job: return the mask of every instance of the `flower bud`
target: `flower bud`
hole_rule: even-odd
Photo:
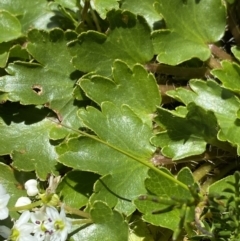
[[[37,185],[37,181],[35,179],[31,179],[29,180],[26,182],[25,182],[24,186],[27,191],[27,195],[29,196],[33,196],[37,195],[39,191],[38,190]]]
[[[31,204],[31,200],[27,197],[20,197],[17,201],[15,205],[15,207],[19,207],[24,206],[30,204]],[[24,210],[23,208],[22,212]]]

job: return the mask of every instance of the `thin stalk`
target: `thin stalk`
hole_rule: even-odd
[[[208,178],[201,187],[202,192],[205,193],[209,187],[211,185],[217,181],[221,179],[226,176],[226,174],[230,172],[231,170],[235,170],[237,166],[238,166],[240,165],[233,161],[229,163],[230,164],[223,167],[225,168],[221,168],[219,174],[216,175]]]
[[[210,163],[205,163],[202,165],[197,169],[193,172],[193,175],[195,182],[201,181],[200,180],[207,175],[207,173],[208,173],[214,168],[214,164]]]
[[[81,12],[81,20],[79,21],[85,21],[87,17],[89,8],[90,6],[90,1],[89,0],[85,0],[83,8]]]
[[[132,154],[125,152],[125,151],[118,148],[109,143],[106,142],[93,135],[89,134],[79,130],[77,130],[64,124],[58,122],[52,119],[48,119],[51,121],[64,127],[80,134],[94,140],[107,146],[123,154],[140,163],[146,166],[154,171],[160,175],[176,183],[183,188],[187,190],[189,190],[187,186],[183,183],[171,176],[157,168],[153,166],[150,162],[146,162],[146,161],[132,155]]]
[[[165,92],[172,90],[176,90],[176,88],[183,88],[189,90],[191,90],[189,86],[178,86],[176,87],[172,85],[159,85],[159,89],[162,97],[166,97],[167,95],[167,93]]]
[[[239,22],[238,18],[239,14],[238,8],[239,10],[239,1],[235,1],[235,3],[233,4],[229,4],[227,5],[228,15],[228,19],[227,17],[228,22],[228,26],[232,34],[237,45],[240,45],[240,27],[238,23]]]
[[[209,75],[209,71],[208,68],[204,67],[188,67],[172,66],[161,64],[150,63],[145,65],[145,68],[149,71],[153,73],[158,73],[163,74],[172,75],[189,79],[194,78],[200,78]]]
[[[96,15],[93,9],[90,7],[90,11],[92,15],[93,20],[96,26],[98,32],[102,32],[101,27],[99,23]]]
[[[90,219],[82,219],[80,220],[73,220],[70,222],[74,225],[79,224],[77,225],[84,224],[89,224],[94,222]]]
[[[15,207],[11,207],[10,206],[9,211],[14,212],[12,211],[17,211],[30,210],[34,208],[34,207],[38,207],[38,206],[42,205],[42,200],[38,200],[40,201],[37,201],[33,203],[21,206]]]
[[[208,65],[210,69],[217,69],[215,68],[221,69],[222,67],[219,61],[213,57],[210,57],[208,61],[207,60],[207,65]]]
[[[213,55],[222,60],[227,60],[234,61],[234,58],[230,55],[224,51],[224,50],[213,44],[210,44],[209,47]]]
[[[65,210],[66,211],[71,214],[75,214],[82,217],[89,218],[87,219],[91,220],[90,214],[75,208],[73,208],[64,204],[64,206],[63,206]]]
[[[14,212],[12,211],[17,211],[30,210],[34,208],[42,205],[43,204],[42,200],[39,200],[30,204],[25,205],[16,207],[11,207],[10,206],[9,211]],[[74,214],[89,219],[91,218],[89,214],[83,211],[73,208],[71,208],[71,207],[64,204],[64,206],[63,206],[65,210],[66,211],[70,213],[70,214]]]

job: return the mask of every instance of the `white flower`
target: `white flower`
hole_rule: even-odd
[[[49,235],[50,235],[48,230],[45,225],[46,221],[47,221],[47,217],[45,213],[42,208],[42,210],[36,212],[31,214],[31,220],[34,225],[34,227],[33,231],[35,240],[41,241],[46,240],[48,240]]]
[[[24,186],[27,191],[27,195],[29,196],[33,196],[37,195],[39,191],[38,190],[37,185],[37,181],[35,179],[31,179],[29,180],[26,182],[25,182]]]
[[[20,197],[19,199],[18,197],[17,203],[16,201],[15,207],[19,207],[24,206],[30,204],[31,204],[31,200],[27,197]]]
[[[65,212],[63,206],[61,209],[60,214],[57,209],[53,207],[46,207],[46,214],[48,218],[48,220],[46,224],[46,226],[50,234],[50,241],[65,241],[67,238],[69,231],[70,233],[71,227],[71,221],[66,217]]]
[[[10,240],[13,241],[33,241],[33,237],[31,234],[33,230],[33,224],[28,222],[30,218],[31,214],[29,211],[24,211],[21,215],[20,217],[15,223],[12,229],[11,235],[10,236]]]
[[[6,239],[7,238],[8,238],[11,233],[11,231],[8,227],[4,226],[0,226],[0,236],[1,236]]]
[[[6,207],[10,198],[10,197],[9,193],[8,195],[4,187],[0,184],[0,220],[6,219],[8,217],[9,213],[9,211],[7,207]]]

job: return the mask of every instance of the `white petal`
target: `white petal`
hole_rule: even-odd
[[[2,186],[4,185],[0,184],[0,196],[6,194],[6,189]]]
[[[35,224],[37,221],[41,223],[41,222],[46,220],[46,216],[44,212],[42,211],[35,211],[35,213],[31,213],[31,221]]]
[[[60,216],[57,209],[53,207],[47,207],[46,210],[47,217],[51,219],[53,221],[56,219],[60,219]]]
[[[7,204],[10,198],[10,195],[8,194],[2,194],[4,195],[0,195],[0,209],[7,206]]]
[[[27,223],[29,220],[31,215],[30,211],[24,211],[16,222],[14,226],[19,227],[20,227],[20,225]]]
[[[11,232],[11,231],[8,227],[4,226],[0,226],[0,235],[4,238],[8,238],[10,236]]]
[[[20,225],[18,229],[20,233],[24,235],[28,235],[28,234],[32,233],[34,226],[32,223],[24,223]]]
[[[5,219],[9,216],[9,212],[8,208],[4,207],[6,208],[1,208],[0,211],[0,220],[4,220]]]

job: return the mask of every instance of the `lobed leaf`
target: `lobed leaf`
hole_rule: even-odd
[[[100,141],[86,137],[81,137],[78,139],[71,139],[65,143],[66,147],[63,146],[60,150],[61,151],[59,161],[65,165],[70,166],[76,169],[94,172],[104,176],[101,179],[107,189],[102,188],[101,193],[97,196],[112,206],[116,205],[116,209],[120,210],[128,215],[134,211],[133,205],[125,199],[131,200],[145,190],[144,185],[141,181],[146,177],[147,168],[134,159],[139,158],[147,163],[155,149],[148,141],[152,135],[150,127],[146,124],[127,106],[123,106],[121,109],[109,102],[102,103],[102,112],[90,107],[85,111],[79,111],[80,118],[85,125],[96,133],[100,139]],[[108,195],[105,193],[111,191]],[[135,178],[132,179],[133,174]],[[112,196],[113,192],[115,197]]]
[[[127,10],[133,12],[131,13],[137,14],[143,16],[147,21],[151,28],[159,27],[158,26],[159,22],[163,19],[162,18],[159,13],[158,13],[154,7],[155,0],[123,0],[121,7],[121,9]]]
[[[57,188],[57,194],[59,191],[61,199],[66,205],[67,205],[77,209],[81,208],[87,204],[88,200],[92,193],[93,187],[93,185],[98,178],[99,176],[93,173],[85,172],[75,170],[67,173],[61,181]]]
[[[117,9],[119,8],[119,4],[117,0],[93,0],[91,3],[93,7],[99,14],[102,19],[105,19],[107,15],[108,12],[113,9]]]
[[[169,206],[162,203],[155,202],[151,200],[135,200],[134,203],[141,212],[144,213],[143,219],[148,222],[155,225],[168,228],[174,231],[180,227],[178,227],[180,220],[180,209],[173,209],[170,211],[159,214],[152,214],[153,211],[161,210]],[[149,178],[146,179],[145,184],[146,182],[146,187],[152,195],[156,195],[156,197],[160,197],[167,198],[171,201],[171,198],[186,199],[191,198],[191,192],[177,185],[173,185],[169,180],[153,171],[149,169]],[[177,178],[180,181],[184,183],[188,186],[193,184],[194,180],[191,172],[188,168],[184,168],[179,171]],[[173,177],[173,176],[165,167],[160,169],[165,172],[169,175]]]
[[[83,240],[83,239],[87,241],[100,241],[98,240],[111,241],[113,240],[118,241],[128,241],[128,226],[127,224],[120,213],[114,210],[112,211],[110,207],[105,203],[100,201],[96,202],[95,202],[93,207],[91,210],[90,214],[92,219],[94,223],[81,230],[76,234],[72,236],[73,240],[76,241]]]
[[[137,63],[144,63],[152,59],[153,55],[153,49],[150,37],[150,30],[144,19],[141,17],[137,17],[130,12],[117,10],[119,11],[110,11],[107,16],[110,23],[110,27],[106,35],[95,31],[88,31],[79,35],[78,39],[70,44],[72,55],[74,56],[72,61],[75,68],[84,72],[93,72],[109,77],[112,73],[111,67],[116,59],[120,59],[127,63],[131,67]]]
[[[226,10],[221,0],[171,0],[167,1],[163,0],[159,0],[159,4],[157,6],[158,10],[163,16],[166,23],[167,29],[155,31],[152,36],[153,40],[154,48],[158,61],[170,65],[176,65],[192,58],[198,58],[203,61],[205,61],[210,57],[211,53],[208,47],[208,44],[216,42],[220,40],[224,34],[226,22]]]
[[[0,43],[5,42],[16,39],[22,36],[21,27],[21,25],[18,19],[10,13],[7,11],[1,10],[1,3],[0,5]]]
[[[238,64],[229,62],[227,61],[223,61],[221,62],[222,68],[220,69],[215,69],[211,71],[212,74],[220,80],[225,88],[238,93],[240,92],[240,85],[239,81],[240,71],[240,67]]]
[[[58,23],[53,21],[54,17],[54,15],[56,19],[56,14],[52,11],[50,10],[48,6],[48,2],[44,0],[38,0],[34,1],[30,0],[16,0],[12,1],[0,1],[0,9],[6,10],[17,18],[21,24],[22,29],[23,33],[27,33],[28,30],[34,28],[43,29],[47,29],[55,27],[57,27],[60,25]]]
[[[49,132],[56,124],[44,118],[48,112],[43,109],[41,110],[33,107],[29,107],[22,110],[19,110],[18,106],[14,107],[5,105],[5,108],[1,108],[0,130],[1,132],[0,141],[2,144],[0,147],[0,155],[11,155],[13,162],[13,167],[19,170],[28,172],[31,171],[35,171],[37,175],[40,179],[45,180],[49,173],[57,174],[56,168],[57,160],[57,154],[54,148],[49,141]],[[32,116],[24,116],[31,111]],[[11,108],[9,112],[7,108]]]
[[[25,105],[37,105],[44,104],[55,112],[56,112],[60,120],[63,120],[63,123],[71,125],[76,128],[79,126],[76,120],[76,112],[78,108],[73,104],[74,100],[72,94],[74,85],[78,74],[70,63],[71,57],[66,46],[67,43],[66,36],[63,31],[59,29],[55,29],[49,32],[34,29],[28,33],[29,42],[27,46],[27,50],[39,63],[16,62],[10,65],[5,69],[9,74],[0,78],[0,90],[8,93],[8,99],[11,101],[18,101]]]
[[[135,112],[139,114],[142,119],[147,118],[149,119],[149,115],[153,113],[156,109],[156,106],[160,104],[161,100],[159,94],[159,90],[153,75],[148,73],[142,66],[138,64],[134,66],[132,70],[123,62],[118,60],[114,62],[113,67],[113,81],[112,79],[97,75],[88,75],[84,76],[80,79],[79,84],[89,98],[91,99],[99,105],[103,102],[108,101],[113,103],[120,108],[124,104],[129,105]]]
[[[190,87],[195,93],[188,90],[184,90],[178,91],[171,91],[171,95],[174,96],[174,92],[176,93],[177,98],[181,100],[184,104],[188,105],[190,101],[193,101],[197,106],[201,106],[206,111],[212,111],[216,117],[219,130],[217,134],[217,138],[222,142],[227,141],[235,145],[239,146],[240,142],[238,137],[240,133],[239,125],[239,121],[237,115],[239,108],[239,99],[235,96],[233,92],[222,87],[214,81],[210,80],[206,82],[199,80],[190,80]],[[227,145],[219,142],[214,144],[218,145],[225,150],[226,148],[231,151]],[[189,93],[191,97],[189,98],[186,93]],[[216,124],[214,128],[217,128]]]
[[[162,154],[175,160],[182,159],[190,156],[202,154],[205,150],[207,142],[213,144],[218,143],[217,136],[218,131],[216,118],[212,112],[206,111],[200,107],[196,106],[193,102],[187,105],[187,113],[185,116],[181,116],[173,112],[160,107],[158,109],[158,115],[156,118],[156,122],[165,130],[154,136],[151,141],[154,145],[162,148]]]

